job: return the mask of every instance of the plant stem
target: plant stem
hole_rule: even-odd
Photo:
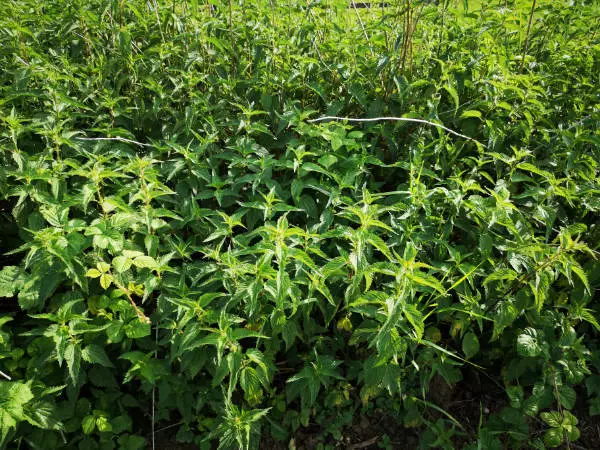
[[[554,369],[551,363],[549,362],[548,364],[550,368],[553,379],[553,383],[554,385],[558,408],[560,414],[564,421],[564,415],[563,410],[560,399],[556,377]],[[568,449],[570,449],[570,445],[569,438],[567,433],[565,433],[566,447]]]
[[[352,0],[352,4],[357,17],[359,23],[361,27],[371,54],[374,58],[375,55],[371,45],[370,40],[363,22],[361,18],[357,8],[354,0]]]
[[[533,17],[537,1],[538,0],[533,0],[532,2],[532,6],[529,18],[527,30],[525,43],[521,62],[520,71],[522,71],[524,66],[525,58],[528,50],[529,44],[530,34],[532,22]]]
[[[151,322],[149,318],[141,311],[133,299],[129,290],[124,286],[118,282],[113,275],[113,281],[116,286],[126,295],[130,303],[134,309],[138,318],[140,322],[150,324]]]

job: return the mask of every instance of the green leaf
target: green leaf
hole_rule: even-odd
[[[88,415],[83,418],[82,423],[82,429],[84,434],[90,434],[94,431],[96,423],[96,418],[92,415]]]
[[[460,104],[459,95],[455,88],[449,84],[445,84],[443,87],[450,95],[454,103],[455,107],[455,114],[458,109]]]
[[[569,425],[574,426],[578,424],[578,420],[576,416],[575,416],[569,411],[563,411],[563,425]]]
[[[104,273],[100,276],[100,284],[103,289],[108,289],[112,283],[113,279],[112,275]]]
[[[299,207],[308,214],[311,218],[317,218],[319,213],[317,206],[314,200],[311,196],[307,195],[302,195],[299,202]]]
[[[111,423],[113,433],[120,434],[126,431],[131,432],[132,428],[132,420],[129,416],[125,415],[121,415],[115,417],[111,419],[110,423]]]
[[[296,179],[292,181],[291,187],[291,191],[293,199],[297,202],[299,202],[300,198],[301,195],[304,188],[304,184],[302,180],[298,179]]]
[[[580,430],[576,427],[574,426],[569,429],[567,429],[567,438],[568,436],[570,442],[572,442],[577,441],[580,437]]]
[[[13,266],[5,266],[0,272],[0,297],[12,297],[16,293],[23,287],[25,280],[23,272],[19,267]]]
[[[331,136],[331,144],[333,151],[337,151],[343,144],[343,140],[340,136],[336,135],[332,135],[334,136]]]
[[[123,322],[117,320],[113,320],[106,329],[106,332],[109,339],[109,343],[117,343],[121,342],[123,338],[125,333],[124,329]]]
[[[12,382],[0,381],[0,447],[4,444],[10,430],[17,427],[18,422],[25,420],[24,409],[25,405],[34,397],[28,385],[18,382]]]
[[[480,347],[479,340],[476,335],[472,332],[467,332],[463,338],[462,345],[463,352],[467,358],[471,358],[476,355],[479,351]]]
[[[490,257],[492,251],[493,245],[493,240],[489,233],[481,233],[479,237],[479,249],[483,257],[486,258]]]
[[[103,273],[109,272],[110,268],[110,266],[108,263],[101,261],[97,263],[97,267],[100,272]]]
[[[319,164],[328,169],[338,161],[338,158],[335,156],[330,154],[326,154],[324,155],[318,159]]]
[[[407,319],[411,324],[416,333],[417,339],[421,339],[424,333],[425,326],[423,314],[417,309],[415,305],[411,304],[404,304],[404,314]]]
[[[145,268],[154,269],[158,267],[158,265],[156,261],[151,257],[146,255],[136,257],[133,261],[133,263],[136,267],[141,268]]]
[[[13,417],[4,409],[0,407],[0,445],[4,445],[11,429],[16,429],[18,421]]]
[[[81,350],[79,346],[73,343],[69,343],[66,348],[64,356],[66,363],[67,361],[68,371],[69,377],[72,385],[77,385],[79,375],[81,359]]]
[[[590,416],[595,416],[600,415],[600,397],[595,397],[588,400],[589,408],[589,412]]]
[[[519,386],[509,386],[506,391],[510,401],[510,406],[513,408],[520,408],[522,404],[524,395],[523,387]]]
[[[412,281],[413,281],[417,284],[430,287],[434,289],[439,293],[444,294],[444,289],[441,283],[433,276],[428,274],[422,273],[418,275],[414,273],[406,273],[407,277]]]
[[[125,256],[118,256],[113,259],[112,264],[114,268],[117,273],[121,273],[127,271],[131,266],[133,262],[131,259]]]
[[[513,303],[509,301],[501,301],[498,306],[496,313],[493,318],[494,322],[493,340],[498,338],[504,329],[512,324],[516,318],[517,314],[517,309]]]
[[[84,360],[90,363],[96,363],[106,367],[114,367],[104,350],[99,346],[94,344],[90,344],[84,348],[81,355]]]
[[[516,425],[517,426],[525,423],[526,418],[519,409],[512,407],[507,407],[502,410],[500,415],[503,420],[508,423],[512,425]]]
[[[101,276],[102,274],[100,271],[94,268],[92,268],[87,271],[86,276],[92,278],[97,278]]]
[[[18,420],[23,420],[23,406],[33,399],[33,394],[28,385],[20,382],[10,382],[2,381],[0,384],[0,408],[6,411],[11,416]]]
[[[43,273],[30,275],[26,281],[18,295],[19,304],[24,310],[37,309],[43,306],[45,302],[54,292],[63,280],[63,275],[53,266],[43,269]]]
[[[560,427],[563,419],[561,414],[557,411],[552,411],[550,412],[542,412],[540,415],[543,421],[551,427]]]
[[[393,260],[393,256],[389,249],[389,246],[380,237],[373,233],[370,233],[367,240],[371,245],[379,250],[388,260]]]
[[[596,396],[600,396],[600,375],[599,375],[594,374],[587,377],[586,376],[585,383],[587,389],[588,395],[588,396],[592,396],[594,393]]]
[[[481,428],[478,434],[478,441],[477,439],[478,450],[502,450],[503,446],[501,442],[498,438],[494,436],[492,432],[486,428]]]
[[[33,402],[25,406],[26,416],[26,420],[31,424],[39,428],[50,430],[62,430],[64,427],[62,423],[57,419],[57,411],[52,403],[41,401]]]
[[[573,264],[570,268],[578,277],[580,279],[584,286],[588,294],[592,295],[592,289],[589,283],[588,278],[586,274],[582,268],[575,264]]]
[[[463,119],[468,118],[477,118],[481,119],[482,117],[482,115],[480,111],[474,110],[467,110],[462,113],[459,118]]]
[[[582,320],[584,320],[589,323],[598,331],[600,331],[600,325],[597,320],[596,317],[596,313],[590,309],[584,308],[580,311],[580,316]],[[599,392],[600,394],[600,389]]]
[[[564,408],[568,409],[572,409],[575,405],[576,399],[576,393],[574,389],[569,386],[563,385],[559,385],[557,388],[559,399],[558,399]]]
[[[139,436],[125,434],[120,436],[118,441],[120,446],[118,450],[144,450],[147,446],[146,440],[143,437]]]
[[[98,431],[103,432],[108,432],[112,431],[112,427],[108,419],[107,418],[102,416],[103,417],[98,417],[96,420],[96,425],[98,429]]]
[[[539,411],[541,402],[539,397],[532,395],[525,400],[522,404],[522,409],[525,414],[531,417],[536,417]]]
[[[517,278],[517,274],[514,270],[510,269],[499,269],[487,276],[483,283],[484,286],[488,285],[490,282],[503,280],[504,281],[511,281]]]
[[[240,385],[244,392],[247,399],[254,399],[258,397],[261,391],[261,385],[260,380],[257,373],[255,369],[251,367],[246,367],[241,371],[240,378]]]
[[[563,440],[563,433],[561,428],[550,428],[544,435],[544,444],[548,447],[552,448],[560,446]]]
[[[537,331],[532,328],[526,328],[522,334],[518,336],[517,341],[517,352],[523,356],[530,357],[535,357],[540,355],[542,350],[538,342],[537,335]]]
[[[133,339],[137,339],[145,337],[150,335],[151,331],[150,324],[140,321],[137,317],[128,323],[125,327],[125,333],[127,337]]]

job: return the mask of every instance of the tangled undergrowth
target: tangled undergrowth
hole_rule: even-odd
[[[421,429],[419,447],[487,449],[566,447],[580,438],[581,423],[600,413],[600,353],[598,338],[600,210],[600,8],[595,1],[521,1],[441,2],[397,1],[384,8],[353,10],[346,1],[288,2],[265,1],[4,0],[0,12],[0,446],[26,448],[143,449],[168,427],[175,440],[207,448],[257,448],[266,438],[286,444],[307,426],[318,427],[320,448],[340,447],[357,416],[383,413],[405,427]],[[501,388],[500,406],[492,411],[475,401],[477,423],[467,423],[435,399],[432,385],[456,386],[467,376]],[[428,121],[310,122],[324,115],[360,118],[391,116]],[[394,443],[382,438],[378,446],[393,449]]]

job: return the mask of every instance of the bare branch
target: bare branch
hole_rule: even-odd
[[[28,63],[23,59],[17,55],[16,58],[19,61],[28,67],[30,67],[30,64]]]
[[[119,137],[102,137],[96,138],[82,137],[78,137],[75,139],[86,141],[116,141],[128,143],[136,145],[143,147],[153,147],[153,145],[143,143],[125,138]]]
[[[312,123],[330,120],[335,120],[353,122],[367,122],[390,121],[400,121],[424,124],[436,127],[444,130],[449,133],[468,140],[473,141],[484,147],[487,147],[475,139],[457,132],[440,124],[422,119],[409,118],[403,117],[386,117],[364,118],[353,118],[333,116],[325,116],[306,121]]]
[[[375,55],[371,45],[370,40],[365,27],[358,11],[357,8],[356,4],[354,0],[352,0],[352,4],[358,20],[363,32],[371,54],[374,58]]]
[[[378,435],[370,439],[357,443],[353,444],[348,447],[348,450],[356,450],[372,446],[374,444],[378,441],[380,436]]]
[[[10,381],[12,381],[12,378],[7,374],[2,371],[0,371],[0,376],[4,377],[5,378]]]

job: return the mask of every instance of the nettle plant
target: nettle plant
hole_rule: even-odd
[[[547,2],[485,5],[475,13],[451,2],[404,2],[384,11],[346,11],[346,2],[296,4],[213,2],[108,2],[11,0],[0,5],[0,93],[0,299],[0,446],[28,446],[32,448],[141,449],[165,435],[206,448],[257,448],[271,438],[289,442],[302,427],[318,427],[321,447],[341,445],[358,414],[385,414],[408,429],[421,426],[421,448],[554,447],[580,439],[582,415],[600,413],[597,293],[600,281],[598,213],[600,209],[598,108],[594,77],[600,72],[600,53],[591,20],[597,5],[569,8]],[[441,386],[450,391],[467,377],[490,380],[506,396],[474,425],[435,393]],[[309,122],[321,113],[356,117],[401,116],[442,124],[473,139],[465,139],[428,124],[384,120],[351,126],[339,121]],[[520,28],[524,17],[534,19],[528,32]],[[540,22],[555,30],[549,36]]]

